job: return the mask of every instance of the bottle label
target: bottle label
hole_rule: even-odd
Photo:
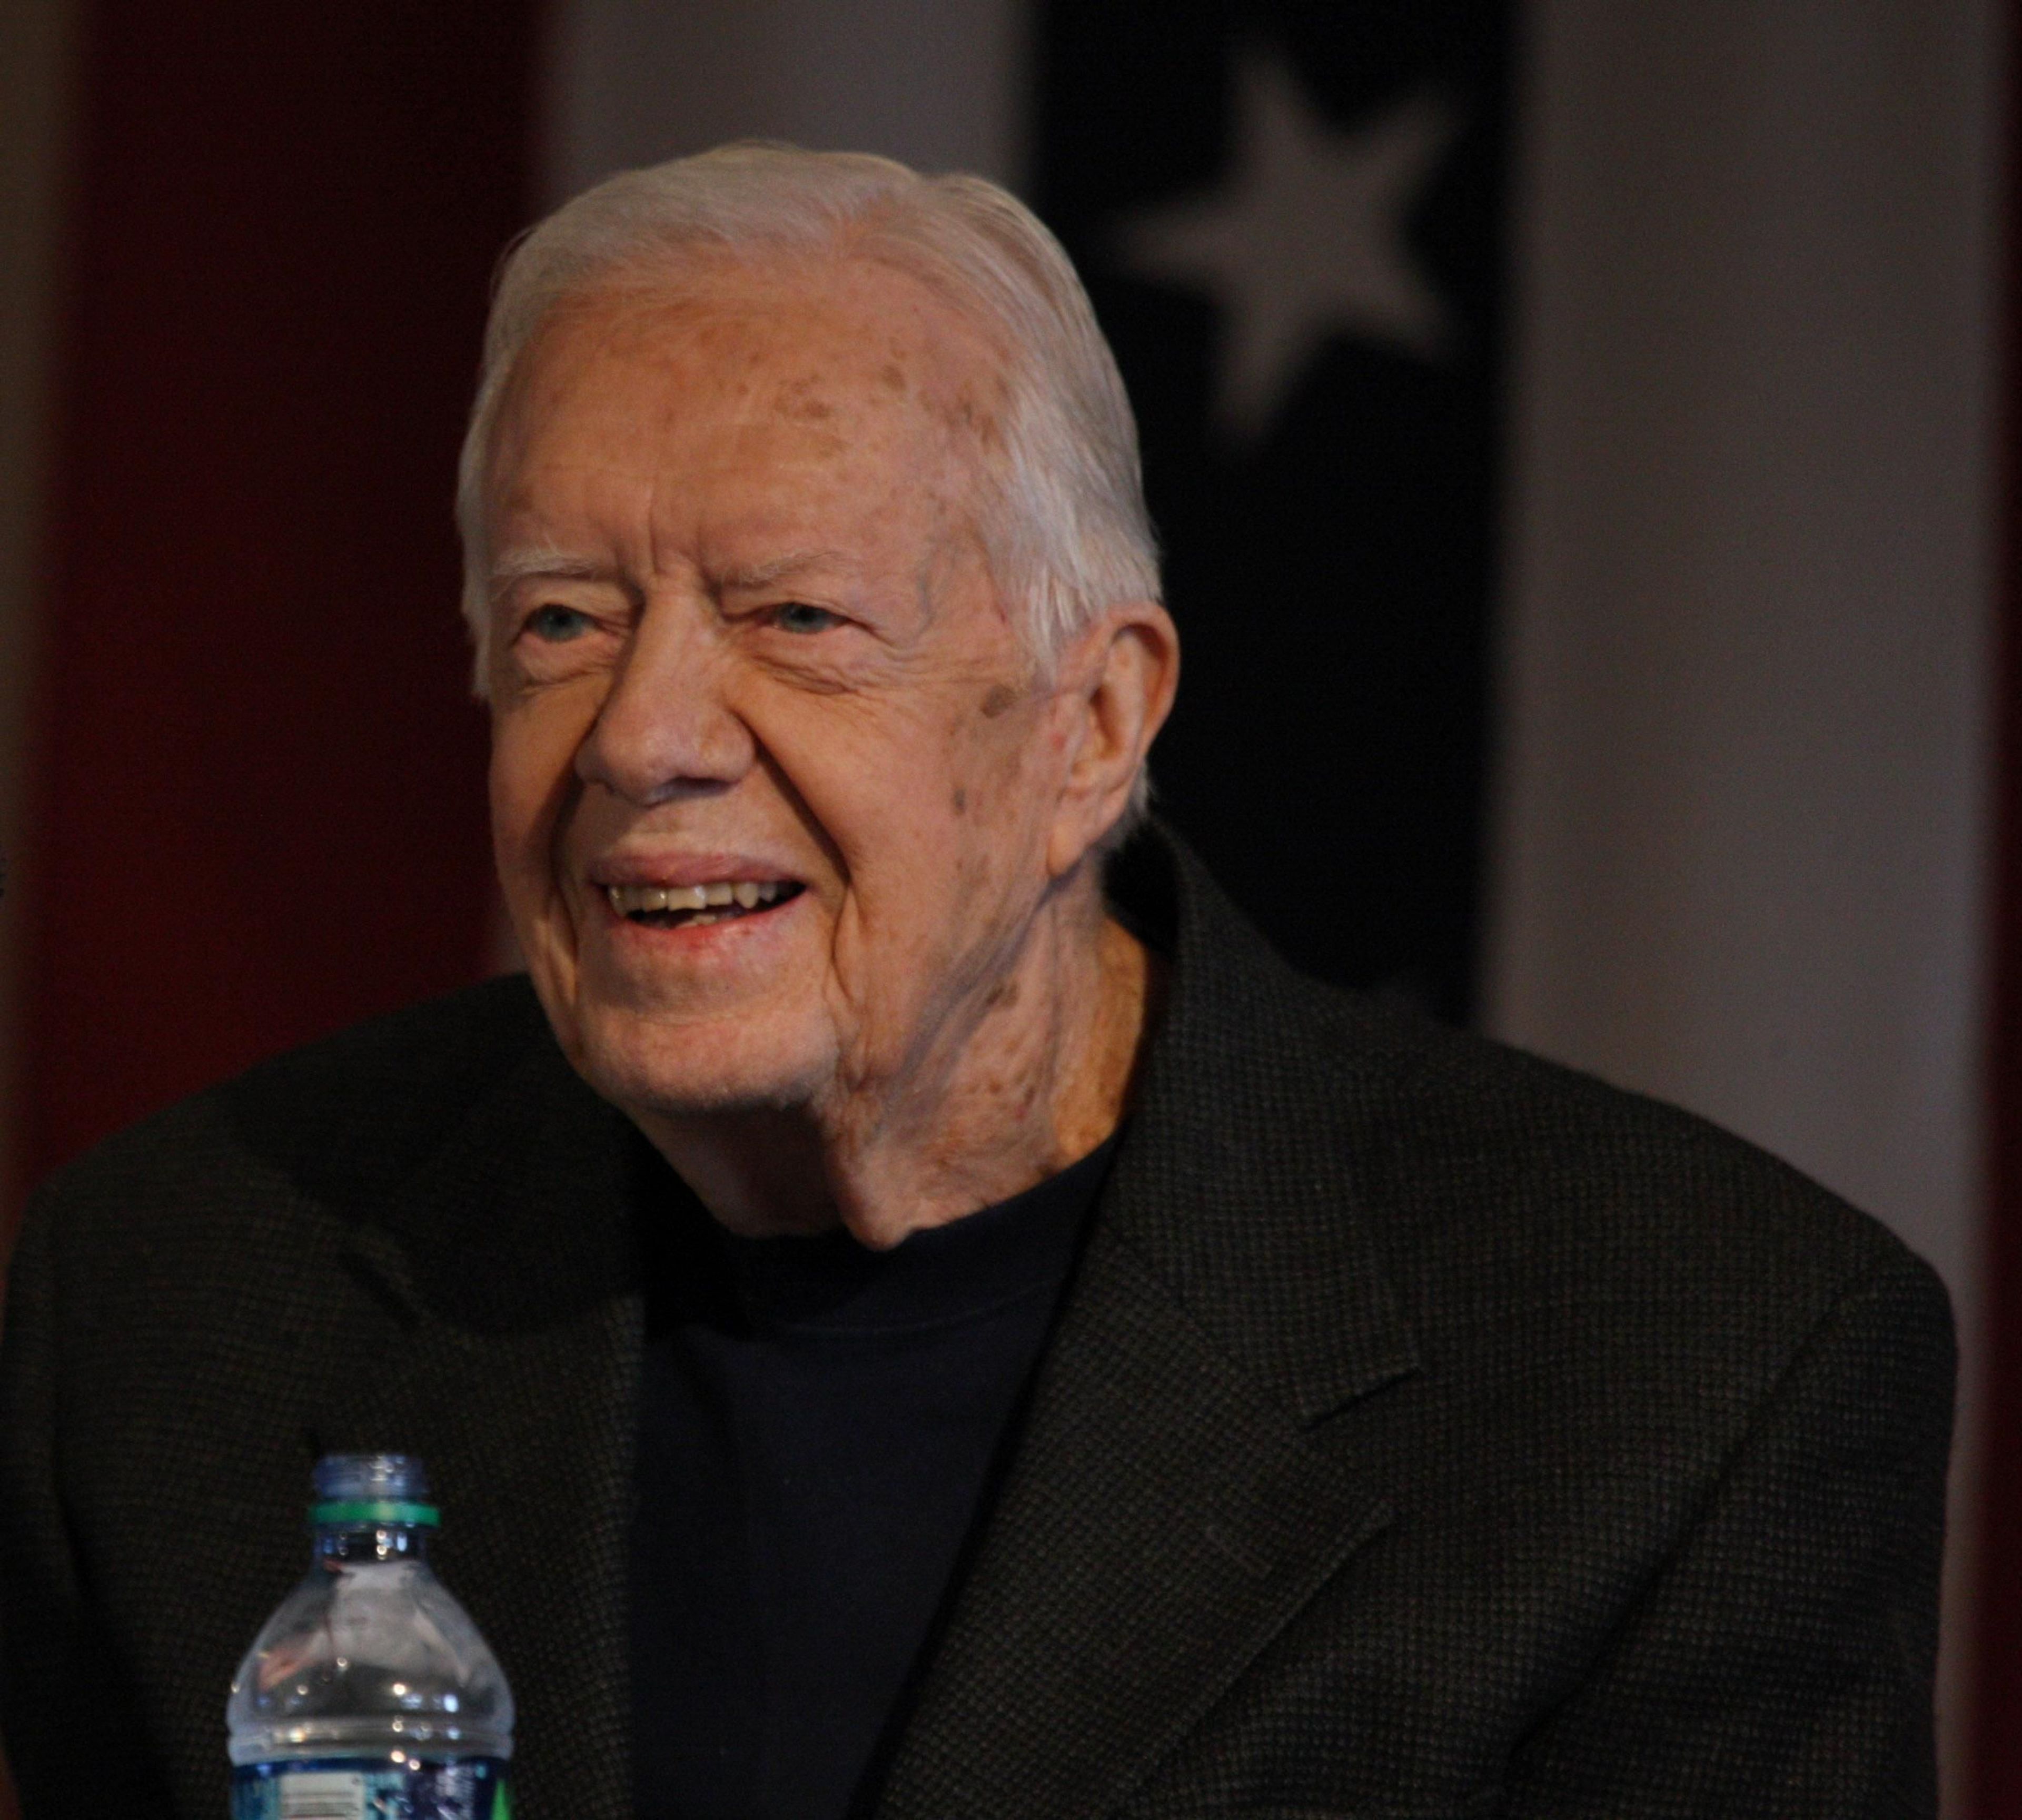
[[[506,1767],[498,1759],[472,1758],[439,1763],[396,1763],[381,1760],[330,1760],[248,1764],[233,1770],[232,1820],[510,1820],[511,1806]]]

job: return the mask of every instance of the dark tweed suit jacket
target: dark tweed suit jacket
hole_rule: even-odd
[[[1126,855],[1117,894],[1174,959],[1174,984],[1137,1110],[1035,1389],[1008,1475],[890,1764],[878,1813],[894,1820],[1075,1816],[1896,1815],[1933,1810],[1929,1694],[1953,1356],[1944,1296],[1929,1272],[1878,1227],[1766,1157],[1684,1116],[1312,984],[1279,964],[1185,855],[1155,835]],[[628,1222],[638,1140],[563,1064],[524,981],[502,981],[372,1025],[260,1069],[111,1141],[50,1183],[33,1213],[11,1284],[0,1422],[0,1709],[29,1816],[222,1814],[225,1684],[255,1627],[305,1566],[305,1472],[325,1448],[403,1449],[427,1457],[447,1511],[438,1562],[502,1656],[520,1701],[520,1805],[531,1820],[615,1820],[629,1809],[624,1564],[641,1316]]]

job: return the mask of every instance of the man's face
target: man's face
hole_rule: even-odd
[[[991,352],[914,280],[871,265],[829,262],[717,275],[672,298],[613,298],[578,305],[546,327],[515,375],[495,441],[488,517],[495,561],[492,805],[496,851],[513,925],[558,1039],[593,1085],[637,1115],[832,1103],[859,1089],[923,1094],[1001,989],[1042,893],[1067,744],[1049,698],[1030,689],[1020,647],[986,569],[970,519],[970,476],[1000,406]]]

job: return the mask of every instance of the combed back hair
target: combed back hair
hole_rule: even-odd
[[[630,291],[673,293],[725,260],[826,253],[875,261],[909,274],[937,294],[999,351],[1004,392],[1001,440],[978,463],[975,523],[995,583],[1016,614],[1028,653],[1042,675],[1068,640],[1115,604],[1160,598],[1157,546],[1144,502],[1136,426],[1113,358],[1068,256],[1047,228],[1007,191],[973,175],[925,176],[888,158],[743,142],[613,177],[578,196],[527,232],[501,265],[486,334],[480,382],[460,462],[457,510],[465,555],[464,607],[476,646],[477,689],[487,687],[491,598],[484,495],[496,420],[515,364],[551,313],[575,299]]]

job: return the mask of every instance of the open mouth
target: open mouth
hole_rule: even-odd
[[[787,880],[717,882],[688,886],[612,886],[605,889],[614,913],[641,926],[659,929],[703,926],[764,913],[791,901],[805,889],[800,883]]]

